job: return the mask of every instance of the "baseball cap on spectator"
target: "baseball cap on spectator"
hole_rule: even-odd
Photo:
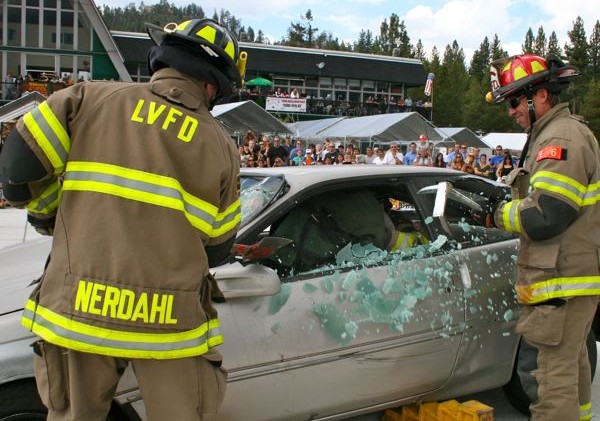
[[[312,149],[306,149],[305,153],[312,153]]]

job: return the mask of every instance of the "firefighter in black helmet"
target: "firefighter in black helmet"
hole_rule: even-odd
[[[241,220],[239,196],[239,156],[231,138],[208,111],[217,101],[228,98],[239,81],[237,40],[227,29],[210,19],[193,19],[177,25],[148,26],[149,34],[158,44],[149,51],[149,67],[153,76],[149,83],[85,82],[57,92],[18,121],[0,157],[0,175],[6,197],[13,205],[26,207],[30,223],[40,232],[53,236],[52,254],[42,279],[26,304],[21,323],[41,338],[34,346],[36,378],[40,395],[49,412],[48,420],[68,420],[105,421],[119,380],[127,366],[133,367],[146,408],[148,421],[178,420],[199,421],[205,413],[215,413],[223,398],[226,378],[216,346],[223,342],[219,321],[210,299],[221,294],[208,269],[227,258]]]

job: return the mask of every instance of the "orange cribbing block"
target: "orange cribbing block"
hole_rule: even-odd
[[[439,404],[436,402],[428,402],[426,403],[422,403],[419,407],[419,421],[439,421],[438,416],[438,410]]]
[[[401,421],[420,421],[419,418],[419,405],[415,404],[410,404],[412,405],[406,405],[402,407],[402,408],[401,417],[402,415]]]
[[[381,421],[404,421],[404,420],[401,414],[395,410],[391,409],[389,409],[385,411],[383,417],[382,415]]]
[[[475,400],[471,400],[460,404],[460,421],[493,421],[493,408]]]
[[[461,421],[460,414],[460,403],[456,400],[449,400],[439,404],[438,409],[438,421]]]

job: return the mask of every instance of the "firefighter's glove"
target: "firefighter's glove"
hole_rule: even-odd
[[[494,219],[494,215],[496,211],[506,201],[501,201],[494,197],[490,197],[490,198],[484,206],[482,206],[481,210],[472,210],[471,215],[476,222],[488,228],[492,228],[496,227]]]
[[[52,236],[55,224],[55,220],[56,220],[55,216],[50,217],[46,218],[42,218],[35,216],[31,214],[28,214],[27,219],[28,221],[34,228],[39,234],[47,236]]]

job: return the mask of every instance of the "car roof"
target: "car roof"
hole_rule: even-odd
[[[437,175],[444,174],[448,176],[460,174],[465,174],[458,171],[445,168],[397,165],[319,165],[315,166],[306,166],[298,167],[294,166],[286,167],[256,168],[241,168],[241,176],[278,176],[283,175],[288,183],[298,188],[302,188],[306,185],[310,185],[327,180],[332,181],[353,178],[361,178],[375,176],[397,175],[401,176],[414,175]]]

